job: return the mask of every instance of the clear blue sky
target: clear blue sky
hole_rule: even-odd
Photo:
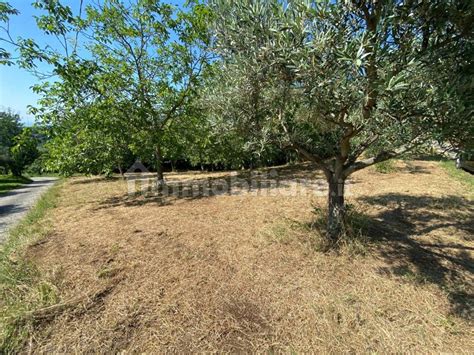
[[[0,66],[0,111],[9,108],[20,115],[24,123],[30,125],[34,122],[34,117],[28,114],[27,105],[36,105],[38,96],[32,92],[31,86],[39,81],[33,74],[14,66]],[[21,13],[10,18],[10,33],[15,40],[18,37],[31,38],[41,45],[49,44],[56,47],[57,43],[54,38],[43,34],[37,29],[34,16],[40,14],[31,4],[33,0],[9,0],[10,5]],[[79,0],[67,0],[62,2],[74,9],[78,8]],[[2,41],[0,45],[11,52],[15,49]]]
[[[20,115],[24,123],[30,125],[34,122],[34,117],[28,114],[27,105],[35,106],[38,98],[38,96],[32,92],[31,86],[38,82],[38,79],[32,74],[22,69],[12,66],[0,66],[0,111],[9,108]],[[47,36],[41,33],[37,28],[34,16],[40,14],[31,4],[34,0],[8,0],[9,4],[16,9],[20,11],[19,15],[10,17],[10,31],[13,38],[21,37],[34,39],[39,45],[46,45],[57,46],[57,40],[53,37]],[[70,6],[76,14],[79,7],[79,0],[62,0],[62,4]],[[184,0],[167,1],[181,6],[184,2]],[[10,51],[14,49],[3,42],[0,45]],[[89,0],[84,0],[84,6],[91,1]],[[44,67],[40,69],[48,69]]]

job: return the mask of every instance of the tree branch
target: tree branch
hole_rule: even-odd
[[[328,178],[332,175],[332,171],[329,166],[328,168],[327,162],[317,156],[316,156],[308,151],[300,145],[296,143],[290,143],[286,148],[295,150],[298,154],[315,164],[320,168],[322,169],[326,177]]]
[[[400,156],[414,149],[420,145],[424,143],[424,141],[419,142],[412,145],[407,148],[402,147],[391,151],[383,151],[373,157],[366,159],[358,161],[346,167],[343,172],[344,177],[346,178],[355,172],[363,169],[372,165],[391,159],[395,157]]]

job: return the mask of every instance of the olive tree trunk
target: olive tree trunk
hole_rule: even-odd
[[[327,230],[327,234],[330,241],[334,243],[340,238],[344,230],[345,222],[344,190],[345,180],[342,176],[342,174],[332,174],[328,178],[329,191],[328,192],[328,207]]]

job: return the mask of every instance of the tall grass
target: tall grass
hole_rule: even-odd
[[[47,218],[48,211],[56,206],[60,190],[60,183],[54,186],[43,195],[21,223],[11,231],[4,245],[0,245],[0,353],[14,353],[20,350],[28,339],[30,333],[34,326],[34,321],[28,315],[36,310],[53,304],[59,301],[55,287],[52,282],[42,275],[34,264],[29,261],[26,255],[27,246],[37,243],[46,237],[51,230],[51,224]]]
[[[326,225],[328,213],[327,206],[313,205],[313,213],[315,218],[311,226],[311,228],[319,231],[319,239],[317,244],[317,249],[324,251],[337,251],[345,254],[356,255],[365,255],[369,253],[370,247],[373,241],[369,236],[369,226],[371,222],[369,217],[365,214],[360,205],[354,205],[348,202],[345,207],[346,209],[344,229],[339,239],[335,244],[327,239],[326,235]]]

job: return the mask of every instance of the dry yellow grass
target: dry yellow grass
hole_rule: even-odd
[[[29,255],[54,282],[60,291],[63,304],[38,323],[27,349],[36,352],[114,352],[123,350],[132,352],[267,352],[469,352],[474,348],[472,327],[473,263],[473,220],[472,193],[451,178],[434,162],[415,161],[407,164],[399,162],[399,173],[383,174],[368,170],[356,173],[348,190],[349,200],[368,216],[368,228],[371,238],[366,255],[322,253],[312,248],[313,233],[303,227],[313,221],[312,207],[325,201],[325,196],[281,196],[244,194],[196,198],[169,198],[160,202],[152,198],[129,198],[125,181],[78,178],[66,182],[59,205],[54,212],[54,231],[45,242],[30,248]],[[306,165],[298,169],[279,169],[286,178],[321,178]],[[169,175],[170,180],[226,176],[220,173]]]

